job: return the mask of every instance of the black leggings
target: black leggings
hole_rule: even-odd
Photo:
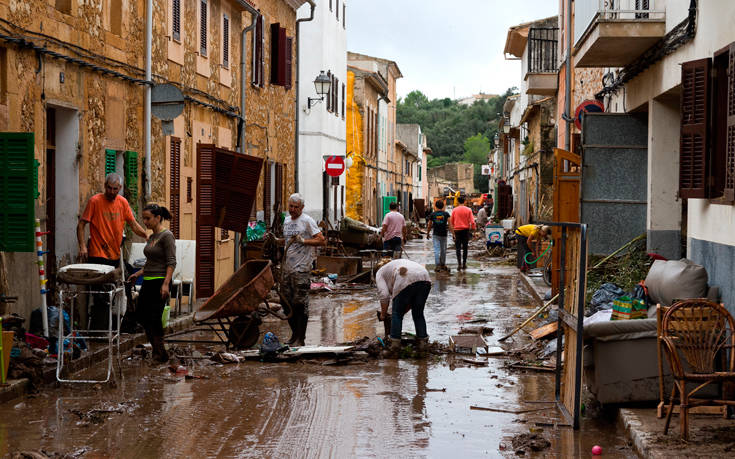
[[[464,229],[455,231],[456,238],[455,241],[455,247],[457,260],[458,264],[466,264],[468,250],[468,246],[471,234],[469,229]]]
[[[149,340],[153,337],[162,337],[164,334],[162,323],[162,316],[167,300],[162,299],[160,292],[164,279],[152,279],[150,280],[144,280],[138,298],[135,311],[135,315],[137,320],[144,328]]]

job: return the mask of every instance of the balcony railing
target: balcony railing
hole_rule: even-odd
[[[558,35],[558,28],[530,28],[528,38],[528,73],[536,73],[557,72]]]
[[[593,23],[598,20],[603,20],[612,21],[619,20],[626,21],[647,20],[651,19],[658,20],[666,19],[664,10],[656,10],[655,0],[576,0],[574,10],[574,44],[578,44],[580,40]]]

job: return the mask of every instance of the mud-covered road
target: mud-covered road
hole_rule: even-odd
[[[78,386],[45,389],[35,396],[0,405],[0,455],[5,457],[22,450],[38,450],[88,457],[476,457],[515,456],[510,438],[523,433],[537,434],[551,441],[551,446],[536,454],[546,457],[589,457],[592,445],[601,444],[607,457],[635,457],[616,422],[585,419],[581,432],[565,427],[536,426],[536,420],[562,419],[552,406],[527,402],[552,399],[554,382],[552,373],[515,371],[503,368],[504,358],[489,358],[489,366],[476,367],[449,356],[434,356],[425,360],[371,360],[343,366],[330,366],[316,360],[276,364],[251,362],[229,365],[195,364],[188,372],[209,379],[187,379],[170,374],[168,368],[129,358],[123,359],[123,379],[115,388]],[[494,341],[532,312],[534,303],[513,268],[476,260],[470,255],[469,270],[435,279],[426,309],[430,340],[446,342],[464,323],[485,320],[496,332],[488,338]],[[306,344],[334,344],[383,333],[374,313],[379,306],[372,290],[348,294],[318,294],[313,296]],[[407,255],[415,261],[433,263],[430,240],[409,242]],[[470,410],[472,405],[513,410],[551,408],[522,414]],[[260,327],[287,338],[286,324],[272,319]],[[510,349],[523,346],[528,338],[522,335],[502,345]],[[404,331],[414,331],[409,315],[404,322]],[[452,252],[447,263],[456,266]]]

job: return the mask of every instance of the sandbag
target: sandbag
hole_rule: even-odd
[[[706,297],[708,288],[708,276],[705,268],[686,259],[668,261],[656,260],[651,267],[645,281],[651,303],[669,306],[676,300]]]

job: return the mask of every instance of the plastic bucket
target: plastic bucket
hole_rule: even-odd
[[[488,224],[485,229],[486,242],[492,245],[502,245],[503,239],[504,230],[503,226],[499,225]]]
[[[170,305],[166,305],[163,310],[162,319],[162,326],[164,329],[168,327],[168,325],[170,318]]]

